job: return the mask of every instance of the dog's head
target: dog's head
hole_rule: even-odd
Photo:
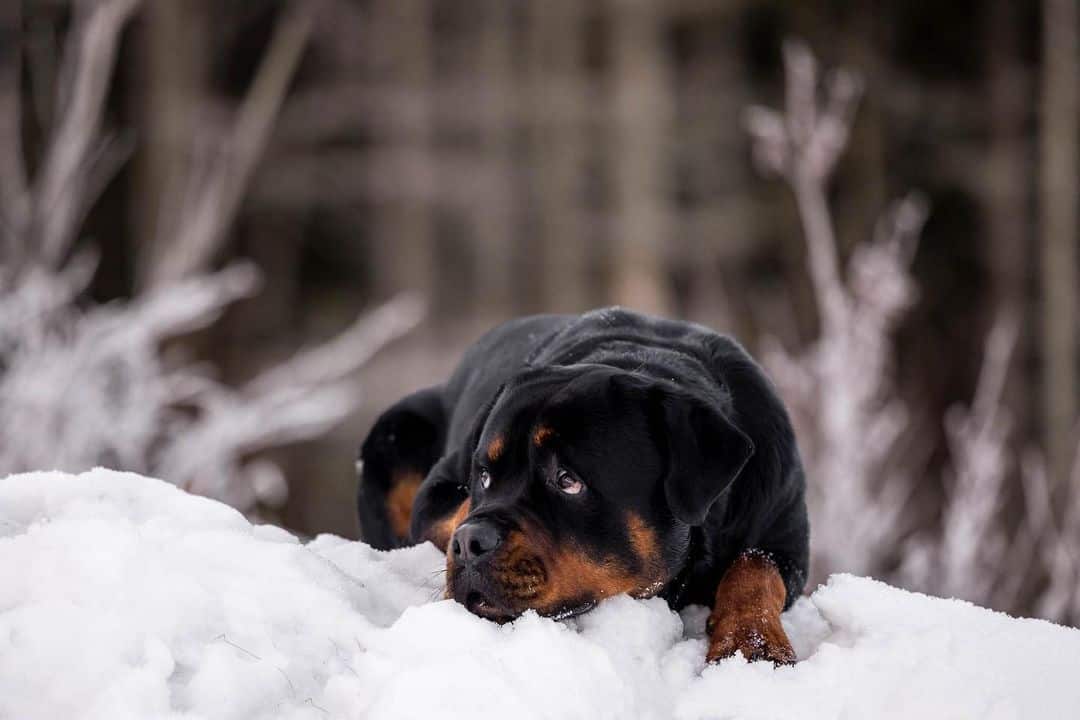
[[[543,615],[563,617],[587,610],[604,598],[625,592],[642,598],[657,593],[678,571],[686,557],[691,527],[702,523],[710,507],[729,486],[754,450],[749,438],[730,421],[727,400],[605,366],[583,365],[526,371],[504,387],[473,428],[466,450],[469,498],[455,518],[447,549],[447,594],[476,614],[502,622],[533,608]]]

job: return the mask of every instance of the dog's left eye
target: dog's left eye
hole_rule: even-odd
[[[570,495],[578,495],[584,488],[584,483],[570,472],[564,468],[559,468],[556,474],[554,483],[556,488],[562,493]]]
[[[489,489],[491,482],[491,477],[489,471],[485,469],[481,469],[478,474],[478,481],[482,489]]]

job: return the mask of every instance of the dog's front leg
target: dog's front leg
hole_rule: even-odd
[[[790,642],[782,626],[780,616],[785,604],[786,592],[785,585],[776,564],[768,554],[757,551],[748,551],[737,558],[725,573],[716,591],[714,606],[707,625],[709,640],[707,660],[712,662],[732,655],[739,650],[747,660],[768,660],[778,664],[793,664],[796,658]]]

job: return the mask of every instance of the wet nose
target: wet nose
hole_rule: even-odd
[[[474,563],[491,554],[502,542],[501,533],[492,523],[478,520],[465,523],[457,528],[451,544],[451,550],[456,561],[464,563]]]

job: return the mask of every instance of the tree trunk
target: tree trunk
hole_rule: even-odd
[[[842,192],[835,208],[837,243],[840,254],[841,268],[846,268],[850,249],[871,235],[876,221],[887,206],[888,199],[885,187],[886,161],[884,115],[875,91],[864,93],[858,108],[858,122],[853,125],[850,141],[836,176],[841,179],[846,192]],[[878,47],[877,26],[874,15],[870,13],[860,13],[845,25],[846,64],[859,72],[865,78],[880,79],[882,86],[889,87],[890,66],[883,59]],[[820,23],[824,13],[818,13]]]
[[[1044,364],[1043,391],[1043,428],[1050,469],[1055,482],[1064,483],[1071,458],[1072,440],[1077,408],[1077,322],[1077,253],[1078,151],[1080,70],[1078,66],[1078,21],[1077,0],[1043,0],[1043,41],[1040,152],[1040,223],[1042,254],[1042,286],[1044,305],[1042,336]]]
[[[745,161],[746,135],[740,123],[734,122],[749,102],[743,77],[745,69],[739,54],[738,22],[739,2],[731,2],[723,15],[693,26],[692,51],[679,80],[678,112],[674,129],[677,176],[685,179],[681,185],[676,232],[670,244],[677,254],[672,263],[678,287],[679,315],[743,337],[751,337],[750,317],[734,312],[720,273],[721,266],[735,267],[744,260],[752,241],[754,216],[750,210],[750,179]]]
[[[672,307],[665,249],[672,233],[668,160],[671,141],[671,81],[666,50],[663,44],[663,7],[653,0],[613,0],[610,7],[612,14],[612,140],[614,144],[611,156],[614,190],[614,259],[613,298],[616,303],[651,313],[668,314]]]
[[[1027,186],[1032,170],[1028,155],[1030,147],[1027,137],[1026,112],[1033,100],[1018,53],[1018,20],[1012,0],[994,0],[986,18],[986,44],[988,55],[986,95],[989,129],[989,144],[985,182],[981,189],[990,263],[991,299],[988,312],[995,313],[1005,310],[1025,316],[1027,302],[1026,283],[1030,266],[1029,257],[1031,217],[1027,199]],[[1030,425],[1031,405],[1021,373],[1013,372],[1006,384],[1004,404],[1012,411],[1018,435],[1022,438]],[[1020,333],[1015,352],[1021,368],[1031,340]],[[987,317],[986,328],[990,327],[995,318]]]
[[[475,312],[479,317],[499,319],[513,315],[524,279],[515,272],[516,249],[523,239],[514,229],[516,188],[516,177],[513,166],[514,114],[517,109],[513,72],[514,62],[512,6],[502,0],[482,0],[479,4],[479,34],[475,67],[472,74],[459,78],[462,88],[474,87],[474,83],[482,87],[481,102],[484,106],[480,131],[480,165],[487,184],[482,197],[471,197],[468,210],[471,215],[477,274],[474,285]]]
[[[141,118],[138,151],[134,160],[135,187],[139,188],[139,201],[132,204],[133,242],[137,255],[136,284],[145,287],[152,268],[158,261],[165,241],[163,222],[178,220],[167,215],[179,211],[180,207],[169,207],[165,203],[177,203],[190,188],[185,187],[185,179],[189,176],[192,149],[200,119],[198,113],[205,110],[205,87],[208,80],[208,51],[206,40],[210,34],[206,22],[206,7],[198,0],[186,0],[182,2],[149,2],[144,9],[138,41],[138,52],[141,57],[137,71],[139,92],[133,93],[136,117]]]
[[[535,245],[543,264],[541,309],[548,312],[580,312],[588,307],[587,268],[588,238],[583,227],[582,202],[584,195],[584,123],[588,104],[583,63],[583,9],[579,0],[550,0],[529,3],[529,40],[531,108],[530,156],[535,178],[532,188],[531,216],[536,230]]]
[[[389,136],[377,139],[396,160],[390,164],[425,172],[430,168],[432,40],[431,0],[380,0],[373,9],[371,37],[376,44],[372,50],[376,64],[375,73],[399,96],[407,97],[405,117],[397,116],[397,122],[377,123],[378,128],[389,128]],[[419,291],[429,299],[434,287],[434,255],[431,206],[431,177],[425,177],[416,192],[397,193],[386,199],[374,211],[372,238],[376,293],[382,300],[405,289]]]
[[[3,261],[9,266],[21,260],[22,234],[29,210],[29,203],[25,162],[22,140],[21,42],[0,42],[0,236],[0,245],[5,251]],[[21,1],[3,3],[0,9],[0,37],[22,38]]]

